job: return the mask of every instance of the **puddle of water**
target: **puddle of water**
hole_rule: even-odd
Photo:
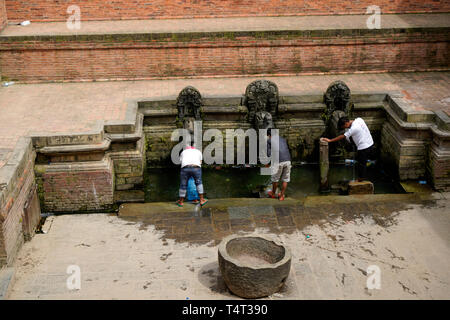
[[[232,198],[255,197],[254,191],[260,186],[270,184],[270,176],[260,175],[260,168],[222,168],[218,170],[213,168],[204,168],[202,172],[206,196],[210,198]],[[178,198],[179,180],[179,167],[172,167],[170,168],[157,169],[153,168],[148,169],[145,188],[146,202],[165,201],[173,201]],[[291,168],[291,181],[288,185],[286,193],[289,196],[295,198],[302,198],[311,195],[319,195],[319,169],[317,165],[309,164]],[[403,193],[403,190],[398,182],[393,181],[389,176],[374,168],[368,171],[368,179],[374,183],[375,193],[384,194]],[[337,184],[341,181],[348,181],[353,179],[353,166],[333,165],[330,168],[329,185]]]

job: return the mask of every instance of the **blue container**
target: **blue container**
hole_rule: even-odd
[[[189,181],[188,179],[187,194],[187,200],[189,201],[198,200],[199,198],[199,197],[195,183],[194,178],[192,177],[190,177]]]
[[[347,166],[351,166],[355,164],[356,162],[355,160],[351,159],[345,159],[345,165]]]

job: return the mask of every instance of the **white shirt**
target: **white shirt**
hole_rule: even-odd
[[[362,118],[356,118],[352,123],[350,127],[344,134],[348,141],[350,141],[350,137],[352,137],[354,142],[356,145],[358,150],[362,150],[368,148],[374,144],[373,140],[370,132],[366,124]]]
[[[182,168],[188,165],[193,165],[201,167],[202,155],[202,153],[197,149],[186,149],[180,154],[181,168]]]

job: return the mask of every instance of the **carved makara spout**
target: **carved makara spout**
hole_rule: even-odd
[[[275,83],[267,80],[255,80],[247,86],[244,98],[244,104],[248,110],[248,121],[253,125],[255,129],[261,129],[274,128],[274,118],[276,117],[278,110],[278,103],[279,98],[278,89]]]
[[[261,111],[256,113],[255,118],[254,127],[257,129],[265,129],[274,128],[273,120],[272,116],[269,112],[265,111]]]
[[[188,117],[192,117],[196,120],[201,120],[201,108],[203,104],[201,95],[199,91],[195,88],[191,86],[186,86],[179,94],[176,104],[178,111],[178,120],[181,121]]]

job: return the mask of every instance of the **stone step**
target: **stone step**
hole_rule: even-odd
[[[42,154],[63,154],[86,153],[90,153],[102,151],[105,151],[109,149],[111,142],[110,138],[105,140],[98,144],[89,144],[71,145],[49,146],[37,149],[38,152]]]
[[[373,194],[374,192],[374,186],[372,182],[368,181],[360,181],[362,182],[354,181],[350,181],[348,185],[348,194],[351,195],[369,194]]]

